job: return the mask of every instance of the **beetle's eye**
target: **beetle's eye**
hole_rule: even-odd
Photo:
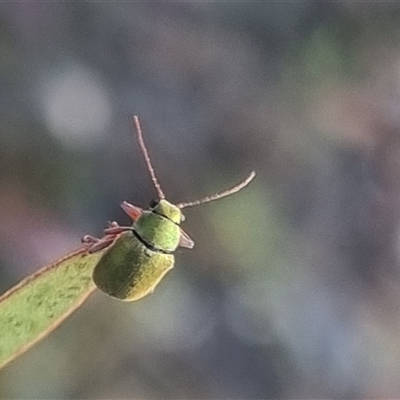
[[[182,213],[181,215],[181,222],[185,221],[186,218],[185,217]]]
[[[151,208],[152,208],[156,207],[159,202],[159,200],[154,199],[150,201],[149,206]]]

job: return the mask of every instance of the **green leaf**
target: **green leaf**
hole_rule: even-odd
[[[95,288],[92,278],[93,269],[101,257],[104,251],[89,254],[84,247],[60,259],[53,264],[45,267],[31,275],[9,290],[0,297],[0,367],[2,367],[32,346],[51,332],[85,301]]]

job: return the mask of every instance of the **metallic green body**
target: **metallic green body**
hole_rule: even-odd
[[[142,239],[151,246],[159,250],[170,252],[175,251],[179,244],[180,233],[180,229],[179,225],[182,218],[182,214],[179,208],[165,200],[160,200],[158,204],[153,209],[148,211],[144,211],[137,221],[133,225],[135,230]]]
[[[109,295],[121,300],[132,301],[137,300],[153,292],[155,288],[169,270],[173,268],[174,262],[174,257],[171,253],[179,246],[180,232],[179,224],[182,218],[182,214],[178,208],[165,200],[161,200],[151,211],[144,211],[133,225],[134,232],[130,231],[122,233],[106,251],[96,266],[93,273],[93,279],[98,288]]]
[[[154,208],[153,210],[158,213],[158,214],[163,215],[176,224],[180,224],[182,220],[183,215],[180,209],[176,206],[164,199],[163,199],[158,202],[158,203]]]
[[[153,292],[155,288],[169,270],[173,268],[174,262],[174,255],[157,252],[146,247],[133,233],[128,231],[121,234],[114,244],[110,246],[96,266],[93,275],[93,279],[97,287],[104,292],[111,296],[121,300],[132,301],[137,300]]]

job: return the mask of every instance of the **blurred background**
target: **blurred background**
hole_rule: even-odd
[[[144,207],[156,196],[131,126],[131,115],[140,115],[148,148],[167,198],[173,202],[192,200],[236,184],[254,169],[258,175],[244,191],[222,201],[186,210],[185,229],[197,243],[193,250],[177,250],[175,267],[151,296],[133,304],[120,303],[98,292],[47,339],[0,372],[0,398],[193,399],[400,398],[400,7],[397,3],[311,2],[79,2],[9,2],[0,4],[0,288],[2,292],[32,272],[79,246],[82,234],[100,235],[108,220],[130,223],[118,206],[123,199]]]

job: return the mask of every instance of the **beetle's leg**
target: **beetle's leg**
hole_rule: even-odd
[[[97,243],[100,239],[94,237],[90,235],[84,235],[81,240],[82,243],[91,244]]]
[[[104,232],[107,235],[115,235],[128,231],[132,231],[134,227],[130,226],[131,227],[125,226],[121,226],[117,225],[119,226],[115,226],[108,228],[105,229]]]
[[[102,250],[110,245],[114,242],[118,235],[106,235],[101,239],[97,239],[97,241],[96,242],[91,244],[87,249],[89,253],[93,253]]]
[[[124,210],[125,213],[129,215],[132,220],[135,221],[142,215],[143,211],[140,207],[135,206],[125,201],[119,206]]]
[[[122,229],[126,227],[122,227],[115,221],[109,221],[107,225],[107,228],[104,229],[103,232],[105,235],[114,234],[118,234],[123,232],[128,229]]]
[[[119,232],[111,233],[107,233],[105,228],[105,236],[101,239],[94,237],[90,235],[85,235],[82,239],[82,243],[89,244],[87,249],[89,253],[93,253],[101,250],[107,247],[113,243],[117,237]],[[118,229],[119,227],[116,222],[111,222],[107,225],[113,229]]]
[[[101,250],[109,246],[114,242],[118,235],[124,232],[132,230],[134,228],[130,227],[120,226],[116,221],[110,221],[107,228],[103,231],[105,236],[100,239],[94,237],[90,235],[86,235],[82,238],[82,242],[89,245],[88,250],[89,253],[93,253]],[[136,207],[132,206],[134,208]],[[133,216],[129,214],[132,217]]]

